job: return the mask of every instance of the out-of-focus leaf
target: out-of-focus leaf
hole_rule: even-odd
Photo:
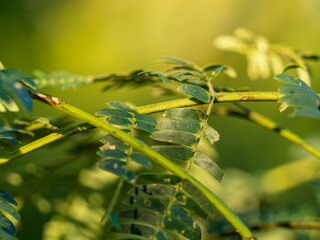
[[[231,67],[227,65],[211,64],[208,65],[204,67],[204,71],[210,71],[212,72],[211,76],[211,80],[219,75],[219,73],[223,72],[229,76],[229,77],[234,78],[238,75],[237,74],[235,70]]]
[[[111,214],[110,212],[109,219],[110,221],[113,225],[114,226],[119,230],[121,230],[121,224],[120,220],[116,214],[112,212]]]
[[[209,103],[211,99],[210,96],[210,95],[206,90],[198,86],[193,85],[189,84],[183,84],[179,86],[177,90],[180,92],[184,93],[193,97],[205,103]]]
[[[125,172],[126,162],[120,161],[122,160],[114,159],[107,159],[109,160],[104,160],[99,163],[99,166],[101,169],[111,173],[113,173],[119,176],[123,176]]]
[[[20,216],[16,209],[9,204],[9,202],[2,198],[0,198],[0,210],[1,210],[9,214],[17,220],[20,221]]]
[[[1,190],[0,191],[0,197],[4,199],[10,203],[15,206],[18,206],[17,202],[8,194],[5,192]]]
[[[205,154],[200,152],[196,152],[193,158],[193,162],[204,170],[208,172],[209,174],[220,182],[221,182],[224,175],[224,171],[211,159],[206,155]]]
[[[114,158],[123,159],[127,157],[127,154],[125,152],[118,150],[113,150],[107,149],[109,150],[104,150],[97,152],[97,155],[101,157],[105,157],[109,158],[114,157]]]

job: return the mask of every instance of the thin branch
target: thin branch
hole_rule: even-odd
[[[95,127],[87,123],[82,123],[65,129],[61,129],[59,132],[50,134],[4,155],[0,159],[0,165],[22,156],[46,145],[50,143],[71,135],[82,132]],[[229,114],[239,117],[246,118],[277,133],[288,140],[297,144],[319,159],[319,151],[308,145],[299,137],[285,128],[280,127],[273,121],[257,113],[246,115],[240,112],[233,111],[223,108],[217,108],[213,110],[222,115],[227,115],[229,110]],[[242,101],[275,101],[281,97],[280,94],[268,92],[266,93],[260,92],[256,93],[246,92],[231,92],[226,93],[215,93],[215,102],[219,103],[223,102]],[[150,114],[164,111],[171,108],[188,107],[205,104],[192,98],[184,98],[175,100],[152,104],[135,108],[136,113]],[[266,94],[262,98],[262,94]]]
[[[228,115],[246,119],[257,124],[270,130],[281,136],[291,142],[299,146],[312,155],[316,157],[316,158],[320,160],[320,152],[316,149],[308,144],[302,139],[299,136],[287,129],[282,127],[272,120],[256,112],[250,110],[242,106],[238,105],[245,112],[236,111],[221,107],[216,107],[218,108],[213,109],[213,112],[221,115]]]
[[[262,223],[255,225],[250,226],[251,231],[259,231],[267,229],[284,228],[294,229],[298,230],[299,229],[316,230],[320,230],[320,221],[290,221],[286,222],[282,221],[283,222],[268,222]],[[231,230],[230,231],[226,231],[219,233],[214,234],[204,239],[207,240],[216,240],[228,237],[236,236],[237,234],[235,231]]]
[[[196,179],[192,176],[187,173],[171,161],[166,158],[143,143],[117,128],[92,115],[64,102],[56,97],[52,97],[48,95],[40,93],[32,93],[33,97],[38,100],[42,102],[46,103],[55,108],[59,110],[86,122],[108,133],[129,145],[163,167],[175,175],[180,177],[189,181],[206,197],[220,212],[233,226],[243,239],[250,240],[256,239],[249,229],[246,226],[232,211],[227,205],[212,192]]]

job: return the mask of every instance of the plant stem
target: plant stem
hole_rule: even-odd
[[[246,112],[241,112],[221,107],[214,108],[212,112],[222,115],[228,115],[243,118],[255,123],[268,129],[278,134],[289,141],[296,144],[315,157],[320,160],[320,152],[316,149],[308,144],[302,139],[294,133],[289,130],[282,127],[272,120],[256,112],[250,110],[241,106],[242,107],[240,108]]]
[[[0,165],[22,156],[48,144],[63,138],[95,127],[87,123],[82,123],[59,131],[58,133],[53,133],[19,148],[2,156],[0,159]],[[300,146],[319,159],[319,151],[307,144],[298,136],[290,131],[278,126],[276,127],[277,124],[273,121],[263,116],[264,120],[261,120],[262,115],[255,113],[252,115],[246,116],[242,113],[229,110],[225,108],[219,108],[216,113],[228,115],[228,114],[248,119],[277,133],[288,140]],[[233,92],[231,93],[215,93],[215,102],[232,102],[231,98],[236,101],[274,101],[280,98],[280,94],[268,92],[264,97],[261,98],[262,92],[250,94],[252,92]],[[137,113],[149,114],[164,111],[171,108],[182,107],[187,107],[205,104],[192,98],[185,98],[179,99],[134,108]],[[260,96],[258,100],[257,96]],[[253,96],[255,100],[252,100]]]
[[[207,198],[221,213],[233,226],[236,230],[241,235],[243,239],[252,240],[256,239],[249,229],[246,226],[232,211],[228,206],[213,193],[196,179],[187,173],[182,169],[166,158],[143,143],[132,137],[126,133],[119,129],[90,114],[70,105],[59,99],[45,94],[31,92],[32,96],[40,101],[50,105],[59,110],[84,121],[108,133],[131,146],[135,149],[140,152],[166,169],[176,175],[191,182],[195,187],[199,189]]]
[[[68,136],[88,130],[93,128],[95,127],[87,123],[82,123],[75,126],[73,126],[59,130],[58,132],[52,133],[46,136],[34,141],[8,153],[0,157],[0,165],[22,156],[33,151],[42,147],[48,144]]]
[[[215,95],[215,103],[229,102],[250,101],[278,101],[282,95],[277,92],[216,92]],[[151,113],[160,112],[171,108],[182,107],[188,107],[203,104],[205,104],[193,98],[182,98],[184,99],[179,99],[148,105],[141,107],[136,108],[136,111],[140,113]]]
[[[262,223],[255,225],[249,227],[253,231],[257,231],[267,229],[281,228],[300,229],[316,230],[320,230],[320,222],[318,221],[290,221],[286,222],[268,222]],[[204,239],[207,240],[216,240],[221,239],[225,237],[229,237],[234,236],[237,234],[236,232],[231,230],[232,231],[227,231],[215,234],[212,235]]]

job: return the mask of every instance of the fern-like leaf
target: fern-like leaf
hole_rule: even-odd
[[[20,216],[18,212],[12,205],[17,206],[17,204],[15,200],[8,194],[3,191],[0,191],[0,237],[6,240],[15,240],[16,231],[15,227],[11,221],[4,214],[4,212],[10,215],[18,221],[20,221]]]
[[[123,143],[116,138],[110,135],[106,135],[101,141],[105,144],[99,148],[101,149],[97,154],[103,158],[99,165],[102,170],[118,175],[120,178],[116,191],[119,193],[123,185],[124,180],[136,187],[136,177],[134,173],[130,172],[130,162],[132,161],[141,165],[147,168],[151,168],[150,160],[142,154],[133,151],[133,148]],[[100,110],[95,114],[99,116],[103,116],[108,118],[108,123],[121,127],[122,130],[133,136],[135,129],[151,132],[155,131],[155,126],[158,122],[152,117],[147,115],[135,113],[130,107],[122,103],[113,101],[108,103],[109,108]],[[118,230],[120,227],[120,221],[117,215],[112,211],[120,194],[114,194],[112,202],[109,206],[106,213],[106,217]]]
[[[320,99],[318,95],[314,92],[312,90],[305,82],[300,79],[295,78],[291,75],[287,74],[278,74],[275,78],[280,81],[287,83],[283,85],[279,88],[279,93],[285,95],[279,101],[283,103],[281,109],[284,110],[288,106],[297,108],[296,109],[293,115],[296,116],[307,116],[316,118],[320,119]]]

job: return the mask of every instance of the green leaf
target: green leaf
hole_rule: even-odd
[[[186,132],[178,131],[174,131],[170,130],[172,131],[157,131],[151,134],[150,137],[155,140],[166,142],[179,144],[186,145],[192,145],[197,143],[197,138],[194,134]]]
[[[20,216],[17,210],[13,207],[5,200],[2,198],[0,198],[0,210],[4,211],[5,212],[6,212],[12,216],[17,220],[20,221]]]
[[[183,84],[179,86],[177,90],[180,92],[184,93],[193,97],[205,103],[209,103],[211,99],[210,96],[210,95],[207,91],[202,88],[201,87],[189,84]]]
[[[1,226],[0,227],[0,237],[4,239],[5,240],[16,240],[16,237],[9,232],[9,230]]]
[[[36,84],[33,79],[24,73],[21,72],[15,69],[11,68],[8,68],[4,71],[13,78],[20,81],[27,87],[32,90],[37,91],[38,91],[37,85]]]
[[[141,189],[139,189],[137,193],[136,189],[132,189],[127,193],[131,196],[137,196],[135,195],[144,196],[151,196],[159,198],[171,199],[176,189],[169,185],[155,184],[148,184],[143,186],[143,190]]]
[[[223,72],[230,77],[233,78],[237,77],[237,74],[235,70],[231,67],[227,65],[212,64],[210,65],[206,65],[208,66],[204,67],[204,71],[212,71],[210,78],[211,79],[215,78],[222,72]]]
[[[127,127],[132,125],[131,121],[126,118],[116,117],[111,117],[108,119],[108,123],[111,124],[116,125],[123,126]]]
[[[144,114],[137,113],[135,116],[135,119],[139,121],[145,122],[153,126],[156,126],[157,124],[157,120],[151,116]]]
[[[8,194],[5,192],[1,190],[0,191],[0,197],[6,200],[10,203],[15,206],[18,206],[17,202]]]
[[[116,229],[121,230],[121,224],[120,220],[116,214],[112,212],[111,214],[110,212],[109,219],[111,223],[112,223],[115,228],[116,226]]]
[[[143,173],[138,176],[138,182],[142,184],[155,183],[153,184],[159,183],[157,184],[161,184],[176,185],[178,184],[183,180],[179,177],[174,175],[168,174],[163,174],[147,173]]]
[[[164,224],[165,228],[172,230],[191,240],[201,240],[201,231],[198,224],[194,221],[191,215],[186,210],[179,206],[174,204],[170,209],[170,215],[166,216],[164,220]]]
[[[292,76],[288,74],[280,74],[275,77],[276,79],[287,83],[287,84],[280,86],[279,93],[284,95],[279,101],[283,103],[282,106],[288,106],[298,108],[294,113],[294,116],[306,116],[320,119],[320,99],[318,95],[314,92],[312,90],[303,80],[297,79]]]
[[[147,157],[139,153],[132,153],[131,155],[131,159],[135,162],[147,168],[152,168],[150,161]]]
[[[7,74],[6,70],[0,72],[0,98],[7,106],[9,102],[14,102],[16,106],[19,106],[20,111],[24,112],[22,113],[30,114],[32,110],[32,100],[30,95],[28,91],[24,85],[17,79],[9,74]],[[17,111],[16,109],[15,107],[15,111]],[[9,110],[8,107],[7,110]]]
[[[101,169],[111,173],[113,173],[119,176],[123,176],[125,172],[126,164],[127,163],[117,159],[107,159],[109,160],[104,160],[99,163],[99,166]]]
[[[176,203],[184,208],[189,210],[189,211],[193,212],[204,219],[206,219],[208,215],[208,214],[204,212],[202,208],[199,207],[193,199],[184,192],[180,191],[176,193],[175,199],[176,197]]]
[[[219,134],[216,130],[211,127],[207,125],[204,130],[204,135],[205,139],[209,141],[212,144],[220,139],[220,135]]]
[[[98,111],[97,111],[95,115],[98,116],[111,116],[125,118],[132,118],[132,115],[130,114],[126,111],[118,109],[102,109]]]
[[[1,227],[5,228],[8,232],[9,233],[13,236],[16,234],[16,230],[15,227],[11,221],[7,218],[0,212],[0,227]],[[1,237],[1,233],[0,235]]]
[[[215,207],[209,201],[192,183],[187,180],[183,180],[182,185],[183,190],[197,203],[199,207],[203,209],[208,215],[213,216],[214,216],[215,212]]]
[[[130,113],[134,113],[133,109],[132,109],[128,106],[127,105],[120,102],[115,101],[111,101],[107,103],[108,106],[112,108],[119,109]]]
[[[156,131],[155,127],[145,122],[141,121],[135,121],[133,127],[136,129],[142,130],[152,133]]]
[[[200,131],[201,125],[197,122],[193,120],[188,120],[184,119],[182,120],[167,120],[159,122],[159,123],[156,128],[159,130],[171,130],[182,131],[187,132],[196,133]]]
[[[129,171],[126,173],[126,178],[127,182],[134,186],[135,187],[140,187],[135,183],[137,182],[137,178],[135,174]]]
[[[120,150],[113,150],[107,149],[109,150],[104,150],[97,152],[97,155],[101,157],[106,157],[111,158],[113,157],[118,159],[122,159],[127,158],[127,154],[124,152]]]
[[[174,146],[152,146],[152,150],[153,149],[161,154],[166,157],[172,160],[186,160],[190,159],[193,155],[193,152],[191,148],[189,148],[181,146],[176,146],[172,145]]]
[[[171,108],[173,109],[168,109],[165,114],[167,118],[169,118],[181,120],[185,119],[197,121],[201,121],[204,120],[205,116],[205,114],[202,110],[198,109],[186,108]]]
[[[221,182],[224,175],[224,173],[222,169],[212,160],[206,155],[205,154],[200,152],[196,152],[193,159],[193,162],[200,167],[206,171],[212,176],[220,182]]]
[[[135,207],[140,207],[145,209],[149,209],[157,212],[162,213],[165,211],[167,206],[169,202],[169,200],[161,199],[152,197],[142,196],[144,197],[136,196],[131,196],[131,197],[126,199],[125,202],[125,204],[134,206]]]

